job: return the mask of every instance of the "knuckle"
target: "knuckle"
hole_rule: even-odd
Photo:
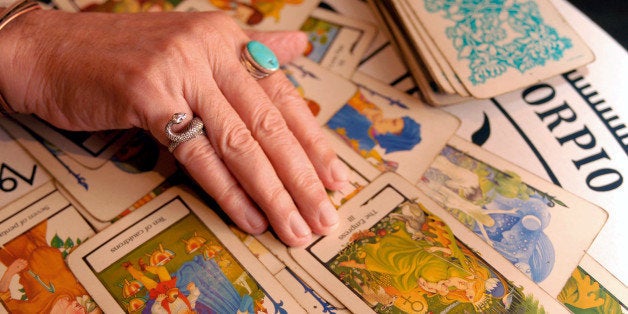
[[[275,104],[279,106],[288,105],[296,103],[304,103],[303,99],[294,86],[289,80],[285,79],[286,80],[281,80],[276,84],[273,87],[269,92],[269,97]]]
[[[272,185],[268,187],[267,188],[265,195],[265,199],[270,201],[269,204],[277,203],[279,204],[283,204],[285,207],[285,202],[280,202],[280,200],[284,200],[285,201],[288,194],[284,187],[282,185],[278,184],[279,185]]]
[[[301,191],[314,191],[321,186],[321,182],[315,172],[309,169],[294,173],[293,179],[297,189]]]
[[[207,19],[212,21],[214,25],[219,25],[231,28],[238,27],[234,20],[228,13],[221,10],[215,10],[217,11],[206,12]]]
[[[227,210],[230,209],[239,208],[242,201],[242,195],[240,192],[240,187],[237,183],[233,182],[232,184],[228,184],[224,186],[219,190],[214,193],[217,195],[212,195],[216,200],[220,204]]]
[[[113,77],[116,86],[126,86],[126,88],[121,90],[130,92],[137,90],[151,91],[157,88],[153,85],[157,82],[149,80],[150,77],[155,77],[150,73],[156,73],[158,66],[158,60],[151,57],[147,57],[140,62],[135,63],[131,62],[127,62],[122,66],[118,66],[118,75]]]
[[[322,148],[329,147],[328,144],[327,139],[324,134],[323,132],[317,131],[310,131],[312,132],[308,132],[307,137],[305,137],[302,141],[302,145],[307,148]]]
[[[255,131],[259,132],[261,136],[272,136],[274,137],[282,135],[287,129],[286,123],[281,114],[277,109],[271,106],[258,106],[257,110],[254,114],[255,127]]]
[[[258,144],[253,137],[251,133],[244,124],[227,124],[224,130],[218,145],[219,152],[223,156],[228,156],[233,155],[235,158],[249,154],[258,148]]]
[[[262,208],[271,219],[272,220],[277,219],[284,221],[289,218],[289,214],[296,209],[293,201],[288,191],[280,184],[276,184],[265,187],[259,203]]]
[[[190,40],[199,43],[201,38],[207,42],[223,41],[223,37],[221,35],[224,31],[225,28],[230,28],[231,20],[226,13],[219,11],[202,14],[207,12],[191,15],[186,19],[185,26],[182,31],[178,32],[181,36],[180,38],[186,42]]]

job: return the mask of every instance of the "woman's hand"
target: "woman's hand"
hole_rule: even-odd
[[[140,127],[148,130],[164,145],[169,144],[163,129],[174,113],[181,112],[200,117],[205,124],[206,136],[197,137],[178,146],[173,154],[204,189],[212,196],[239,227],[253,234],[263,232],[270,223],[279,237],[288,245],[303,245],[310,239],[311,233],[326,234],[338,224],[338,217],[323,188],[338,189],[347,181],[347,170],[328,145],[321,130],[302,99],[285,76],[279,72],[256,82],[239,61],[241,50],[250,39],[260,40],[274,51],[282,63],[301,54],[306,44],[305,34],[297,32],[263,33],[245,33],[223,12],[110,14],[94,13],[68,13],[57,11],[35,11],[21,16],[2,30],[0,38],[0,91],[16,111],[35,114],[58,127],[71,130],[98,130]]]

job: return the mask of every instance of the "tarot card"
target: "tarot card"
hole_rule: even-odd
[[[316,9],[312,13],[301,27],[300,30],[306,32],[308,36],[308,47],[304,55],[310,59],[327,69],[346,78],[350,78],[355,71],[360,60],[372,41],[377,31],[375,25],[359,20],[352,19],[323,9]]]
[[[285,245],[277,239],[268,231],[261,235],[255,236],[244,233],[235,227],[230,228],[242,242],[248,247],[251,252],[286,289],[305,310],[309,313],[322,313],[343,312],[344,306],[338,301],[292,259],[289,254]]]
[[[305,21],[318,4],[320,0],[287,0],[271,1],[249,0],[236,1],[224,0],[185,0],[176,6],[175,10],[180,11],[203,11],[222,10],[226,12],[236,20],[242,27],[268,31],[275,30],[297,30]]]
[[[155,312],[185,310],[206,313],[257,313],[258,311],[300,313],[304,311],[292,297],[229,229],[215,213],[198,199],[180,188],[175,186],[98,234],[69,255],[68,265],[106,313],[128,313],[144,310]]]
[[[52,180],[50,176],[41,166],[38,162],[34,159],[14,140],[0,127],[0,145],[2,149],[0,153],[0,208],[1,208],[21,197],[43,184]],[[6,118],[0,118],[2,120]]]
[[[27,125],[31,131],[58,148],[85,168],[96,169],[100,167],[109,159],[132,137],[135,131],[121,130],[100,131],[96,132],[70,131],[59,129],[32,115],[14,115],[13,117],[23,125]]]
[[[424,28],[445,57],[471,95],[477,98],[488,98],[511,91],[588,64],[594,60],[594,55],[585,43],[548,0],[494,3],[448,0],[443,2],[423,1],[407,2],[412,8]]]
[[[585,254],[579,265],[573,272],[571,276],[557,298],[562,303],[570,310],[575,313],[628,313],[628,288],[589,255]]]
[[[400,58],[396,55],[406,56],[405,66],[399,59],[391,64],[401,63],[401,66],[398,65],[393,68],[408,67],[403,77],[412,77],[420,90],[420,96],[429,104],[435,106],[449,105],[461,102],[466,99],[456,94],[446,94],[429,74],[427,67],[405,39],[400,41],[390,41],[387,49],[370,58],[368,62],[359,67],[360,71],[366,73],[372,77],[380,77],[387,71],[378,67],[386,67],[392,63],[390,62]],[[368,1],[374,12],[377,12],[382,24],[387,26],[384,29],[390,32],[389,37],[404,37],[396,23],[383,6],[386,3],[377,1]],[[398,79],[392,82],[396,82],[400,79]]]
[[[102,222],[110,221],[141,198],[154,189],[176,171],[174,157],[163,147],[145,132],[137,132],[132,138],[98,169],[89,169],[74,160],[57,147],[23,125],[17,125],[6,120],[0,122],[11,135],[68,191],[80,205],[88,211],[94,217]]]
[[[176,172],[174,175],[168,178],[154,189],[138,199],[130,206],[125,209],[112,219],[108,221],[102,221],[97,219],[86,209],[79,203],[76,199],[63,185],[56,181],[54,181],[56,187],[66,198],[72,202],[77,210],[84,218],[95,230],[100,231],[114,223],[121,218],[127,215],[131,212],[142,206],[172,186],[178,184],[176,178],[183,175],[181,172]]]
[[[97,232],[102,230],[111,225],[112,221],[101,221],[97,219],[77,201],[75,197],[70,193],[67,190],[62,184],[55,180],[52,181],[57,190],[68,200],[74,205],[74,207],[93,229]]]
[[[559,187],[547,182],[469,142],[454,136],[425,172],[418,185],[423,192],[444,208],[469,229],[554,297],[558,294],[607,220],[607,213],[600,208],[583,200]]]
[[[52,182],[47,182],[20,199],[5,207],[0,213],[0,289],[1,295],[0,312],[19,313],[68,313],[81,310],[85,313],[100,313],[98,307],[67,266],[65,260],[69,253],[95,233],[64,196],[56,190]]]
[[[416,90],[416,85],[410,73],[396,51],[391,42],[387,42],[377,50],[377,52],[369,56],[364,60],[362,60],[358,67],[358,72],[376,79],[401,91],[411,95],[415,94]]]
[[[316,118],[320,125],[322,125],[351,98],[357,88],[352,82],[336,74],[316,63],[304,57],[301,57],[282,67],[284,72],[306,101],[312,113]]]
[[[401,54],[406,64],[411,68],[415,67],[408,64],[420,62],[426,65],[423,69],[428,70],[428,76],[432,78],[442,91],[447,94],[452,94],[456,92],[450,83],[431,52],[427,49],[427,45],[418,33],[418,30],[411,24],[411,20],[397,2],[389,1],[387,2],[374,2],[374,6],[379,12],[380,16],[389,30],[397,45],[402,45],[412,47],[408,49],[400,49]],[[412,42],[411,46],[408,42]]]
[[[418,96],[418,89],[415,82],[392,45],[389,39],[390,36],[386,30],[383,23],[366,2],[358,0],[342,0],[338,1],[322,1],[321,7],[358,19],[363,19],[372,23],[376,24],[379,31],[377,36],[370,47],[365,56],[360,62],[358,66],[358,71],[362,73],[377,79],[398,89],[410,95]]]
[[[352,79],[359,86],[358,90],[348,102],[330,118],[325,125],[338,134],[347,144],[380,171],[394,171],[413,182],[417,181],[430,162],[438,153],[458,127],[459,121],[454,117],[442,111],[430,107],[412,97],[374,80],[357,72]]]
[[[449,63],[446,60],[435,44],[427,34],[425,30],[414,13],[404,0],[398,0],[394,2],[398,9],[398,13],[405,21],[405,26],[408,31],[410,39],[415,40],[414,46],[424,53],[423,61],[432,77],[438,80],[440,84],[446,84],[450,85],[454,92],[459,95],[465,97],[471,96],[462,84]]]
[[[359,0],[324,0],[319,3],[319,8],[333,12],[342,16],[367,22],[375,25],[376,29],[381,29],[369,6],[365,1]],[[366,51],[362,61],[375,54],[388,43],[388,38],[384,32],[378,32]]]
[[[451,312],[538,313],[544,311],[552,313],[568,312],[563,306],[536,285],[435,203],[404,179],[394,173],[385,173],[339,209],[341,226],[329,235],[316,238],[303,248],[291,248],[290,252],[297,261],[331,291],[354,313],[425,312]]]
[[[325,313],[346,314],[350,314],[352,313],[341,304],[339,305],[334,305],[334,303],[328,301],[331,299],[324,298],[319,295],[323,290],[317,290],[310,287],[290,268],[285,268],[276,275],[276,277],[284,286],[289,291],[294,291],[297,296],[298,294],[301,298],[297,299],[304,309],[306,309],[308,313]],[[330,296],[332,295],[326,292],[326,295]],[[334,301],[336,299],[332,297]]]

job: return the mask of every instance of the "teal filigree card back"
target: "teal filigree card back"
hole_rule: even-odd
[[[535,1],[471,0],[424,0],[425,9],[429,12],[451,21],[454,25],[446,28],[445,33],[457,51],[458,60],[468,60],[469,69],[471,73],[468,78],[473,85],[484,84],[487,80],[499,77],[511,68],[523,73],[533,68],[545,66],[548,60],[553,60],[557,61],[564,57],[564,51],[572,47],[572,42],[570,38],[561,35],[557,29],[547,24],[542,15]]]

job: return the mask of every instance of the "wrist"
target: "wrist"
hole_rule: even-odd
[[[3,69],[0,73],[0,109],[1,113],[10,113],[19,111],[17,107],[22,107],[21,105],[11,101],[13,97],[7,97],[8,94],[13,95],[13,91],[14,85],[11,81],[28,78],[26,72],[19,70],[15,72],[16,57],[18,50],[18,45],[20,36],[15,36],[21,33],[20,29],[25,21],[22,21],[32,12],[41,8],[38,2],[31,0],[19,0],[7,6],[0,8],[0,68]],[[0,0],[3,1],[0,5],[6,4],[6,0]]]

